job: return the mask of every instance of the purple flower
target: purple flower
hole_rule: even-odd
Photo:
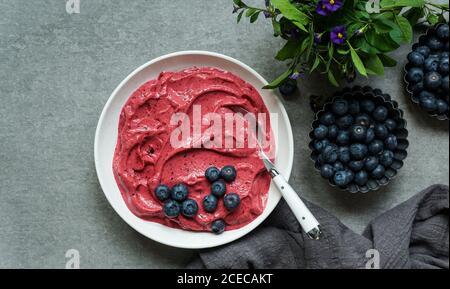
[[[343,25],[339,26],[337,26],[333,28],[330,34],[330,38],[332,42],[338,45],[342,45],[346,39],[347,36],[346,27]]]
[[[293,72],[289,77],[289,79],[296,80],[299,78],[304,76],[304,74],[296,71],[297,72]]]
[[[263,11],[263,13],[266,19],[267,18],[271,18],[272,16],[272,14],[268,11]]]
[[[319,15],[326,16],[327,16],[341,8],[343,4],[342,0],[320,0],[317,5],[316,10],[316,11]]]
[[[314,36],[314,44],[316,44],[316,45],[320,43],[321,41],[321,35],[319,33],[315,33]]]

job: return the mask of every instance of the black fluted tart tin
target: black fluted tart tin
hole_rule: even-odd
[[[404,113],[399,107],[398,103],[392,99],[390,95],[384,93],[379,89],[373,89],[368,86],[363,87],[357,86],[350,88],[345,88],[341,91],[335,93],[330,97],[331,101],[325,103],[321,109],[315,113],[315,117],[312,123],[312,129],[309,135],[311,140],[309,144],[311,151],[310,157],[314,164],[316,170],[320,173],[321,165],[318,160],[320,153],[314,147],[314,131],[320,124],[320,117],[327,112],[331,111],[332,104],[338,99],[352,100],[371,99],[377,105],[384,105],[389,111],[389,118],[394,119],[397,123],[397,127],[393,133],[397,138],[398,144],[394,154],[394,160],[391,166],[386,168],[385,175],[379,179],[370,179],[365,186],[359,186],[353,182],[344,187],[340,187],[333,183],[330,178],[328,181],[331,186],[339,188],[344,191],[352,193],[365,193],[378,190],[380,187],[385,186],[397,175],[399,170],[403,167],[407,154],[407,148],[409,147],[408,136],[407,123],[404,117]]]
[[[432,117],[442,121],[448,121],[449,119],[448,110],[446,114],[440,114],[427,112],[420,107],[420,101],[418,95],[414,93],[411,89],[412,83],[408,82],[407,75],[408,71],[412,66],[407,62],[404,67],[404,78],[403,76],[404,86],[405,90],[413,103],[419,106],[419,108]],[[411,52],[421,45],[422,45],[426,37],[435,34],[438,27],[443,23],[428,28],[425,33],[420,36],[418,42],[414,43],[412,46]],[[444,49],[441,51],[448,51]]]

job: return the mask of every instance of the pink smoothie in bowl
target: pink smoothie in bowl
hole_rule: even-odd
[[[267,202],[271,179],[258,155],[256,148],[248,145],[227,147],[225,139],[235,135],[236,128],[231,130],[224,125],[222,140],[222,147],[205,145],[210,141],[215,141],[207,133],[215,123],[207,117],[211,113],[224,117],[234,112],[233,107],[239,106],[256,115],[263,113],[267,116],[266,135],[272,136],[268,111],[260,95],[253,86],[229,72],[210,67],[198,68],[194,67],[176,72],[162,72],[157,79],[148,81],[133,93],[123,107],[120,116],[117,142],[113,160],[113,172],[124,201],[132,213],[145,220],[162,224],[171,227],[194,231],[211,231],[211,222],[222,218],[226,224],[226,230],[238,229],[250,223],[263,212]],[[206,212],[202,205],[203,198],[211,193],[211,185],[205,177],[205,170],[212,166],[221,168],[229,164],[236,168],[237,174],[235,181],[227,184],[227,191],[238,194],[241,201],[239,207],[231,212],[224,208],[223,202],[219,200],[217,210],[212,213]],[[166,218],[163,209],[163,203],[157,199],[154,192],[156,187],[161,184],[171,187],[179,183],[187,184],[190,198],[198,203],[198,213],[191,219],[180,214],[177,218]],[[173,117],[180,113],[187,115],[191,121],[188,128],[193,135],[181,140],[182,146],[174,146],[172,140],[175,130],[180,129],[180,121],[173,122]],[[195,126],[197,108],[201,108],[200,126]],[[272,141],[269,140],[271,152],[275,149]],[[194,131],[201,132],[198,138]]]

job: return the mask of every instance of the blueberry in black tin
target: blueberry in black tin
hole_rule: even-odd
[[[325,178],[330,178],[334,175],[335,171],[334,167],[332,165],[328,164],[324,164],[321,168],[320,173],[321,171],[321,176]]]
[[[426,74],[424,78],[424,83],[426,87],[432,90],[434,90],[440,87],[442,83],[442,79],[440,74],[436,72],[430,72]]]
[[[370,172],[372,171],[378,166],[379,162],[377,157],[375,156],[370,156],[365,159],[365,161],[364,166],[366,170]]]
[[[360,113],[362,114],[358,114],[354,119],[354,123],[358,125],[366,126],[366,127],[370,126],[371,122],[371,120],[370,116],[365,113]]]
[[[411,63],[413,65],[418,67],[423,65],[425,60],[425,57],[421,53],[414,51],[408,54],[407,58],[410,64]]]
[[[339,161],[336,161],[333,165],[333,167],[335,171],[335,172],[345,170],[345,167],[343,163]]]
[[[359,113],[360,111],[360,105],[359,101],[355,100],[350,100],[348,103],[348,112],[353,115],[355,115]]]
[[[385,167],[387,167],[391,166],[394,160],[394,154],[393,152],[389,150],[384,150],[380,156],[379,160],[381,164]]]
[[[372,155],[376,155],[382,152],[384,148],[384,145],[382,141],[378,140],[375,140],[371,143],[370,143],[368,147],[369,151]]]
[[[211,194],[219,198],[223,196],[226,192],[226,183],[221,180],[219,180],[215,182],[211,185]]]
[[[447,24],[441,24],[437,29],[436,33],[438,37],[442,40],[447,40],[448,42],[449,36],[449,25]]]
[[[365,143],[368,144],[372,142],[375,138],[375,131],[371,128],[369,128],[368,130],[367,128]]]
[[[351,136],[352,140],[359,142],[364,142],[367,136],[367,130],[365,126],[359,125],[353,125],[351,128]]]
[[[236,209],[240,204],[240,198],[238,194],[234,193],[229,193],[227,194],[226,194],[223,200],[225,208],[229,211],[232,211]]]
[[[426,58],[428,57],[431,51],[429,47],[425,46],[420,46],[416,48],[415,51],[421,54]]]
[[[339,132],[339,128],[335,125],[333,124],[328,127],[328,136],[327,134],[328,139],[332,140],[336,139],[337,136]]]
[[[353,117],[349,114],[346,115],[341,117],[336,120],[336,124],[337,124],[339,128],[344,129],[348,129],[353,123]]]
[[[338,150],[339,160],[343,163],[348,163],[351,159],[350,155],[350,151],[349,147],[345,146],[340,146]]]
[[[220,177],[220,170],[218,168],[214,167],[210,167],[206,170],[205,175],[205,176],[210,183],[217,181]]]
[[[376,138],[383,140],[387,137],[389,132],[387,128],[384,124],[380,123],[378,123],[374,126],[374,130]]]
[[[192,199],[187,199],[182,203],[181,210],[182,215],[188,218],[192,218],[193,217],[197,214],[198,210],[198,206],[196,201]]]
[[[398,144],[398,141],[396,136],[392,134],[390,134],[385,140],[385,147],[392,151],[393,151],[397,148]]]
[[[237,174],[236,169],[232,166],[226,166],[222,168],[221,173],[221,177],[227,182],[233,182],[236,178]]]
[[[448,103],[441,99],[437,99],[436,102],[437,108],[437,112],[440,114],[444,114],[448,112]]]
[[[353,172],[352,172],[349,170],[342,170],[344,171],[340,171],[336,172],[333,179],[335,184],[341,187],[343,187],[349,184],[353,180],[354,176]]]
[[[211,231],[216,234],[220,234],[224,232],[225,230],[226,225],[225,223],[222,219],[218,219],[218,220],[213,221],[211,227]]]
[[[327,137],[328,131],[328,127],[324,125],[319,125],[318,127],[314,129],[314,137],[319,140],[324,139]]]
[[[321,124],[329,126],[335,123],[335,118],[334,114],[330,112],[325,112],[320,118],[320,120]]]
[[[341,145],[345,145],[349,144],[350,140],[350,133],[346,130],[343,130],[339,131],[339,132],[336,140],[337,144]]]
[[[169,187],[165,185],[161,184],[155,190],[155,196],[156,196],[158,200],[162,201],[166,201],[170,196],[171,192]]]
[[[335,163],[338,158],[337,146],[335,145],[330,144],[323,150],[322,154],[323,158],[326,163]]]
[[[362,101],[361,99],[360,106],[361,110],[365,112],[370,114],[371,113],[375,110],[376,105],[375,104],[372,100],[367,99],[363,99]]]
[[[385,122],[385,126],[387,127],[389,131],[393,132],[397,127],[397,122],[395,120],[391,119],[387,119]]]
[[[431,50],[438,51],[443,49],[444,47],[444,43],[438,38],[432,35],[430,35],[427,40],[426,43],[426,44]]]
[[[176,201],[181,202],[185,200],[187,198],[188,194],[188,189],[186,185],[182,183],[174,185],[171,192],[171,198]]]
[[[345,115],[348,111],[348,103],[347,101],[342,99],[337,99],[339,100],[334,101],[332,105],[332,110],[335,115],[341,116]]]
[[[436,98],[434,97],[422,97],[419,99],[419,103],[421,107],[425,110],[429,112],[433,112],[437,110],[437,105]]]
[[[322,152],[325,147],[329,145],[329,141],[326,139],[322,140],[315,140],[313,145],[315,150],[316,149],[318,152]]]
[[[350,147],[350,155],[353,160],[360,160],[364,159],[367,155],[368,153],[368,149],[366,145],[358,143],[354,144],[353,143]]]
[[[426,59],[424,63],[424,70],[428,72],[434,71],[438,71],[440,62],[438,57],[430,57]],[[419,69],[422,73],[423,75],[423,71]],[[411,81],[413,81],[414,80],[409,80]],[[411,68],[410,72],[412,70]],[[409,79],[409,77],[407,78]],[[415,82],[417,82],[416,80]]]
[[[368,173],[362,170],[358,172],[357,172],[354,177],[354,180],[357,185],[362,186],[366,185],[368,181]]]
[[[163,206],[163,210],[166,217],[170,218],[174,218],[178,216],[180,212],[180,207],[179,203],[173,200],[166,200]]]
[[[449,91],[449,77],[448,75],[446,76],[442,79],[442,87],[443,91],[448,93]]]
[[[438,69],[441,74],[448,75],[449,71],[449,58],[447,57],[445,58],[441,58]]]
[[[425,87],[423,81],[422,81],[415,83],[411,85],[411,84],[409,85],[409,89],[416,95],[423,91]]]
[[[388,109],[384,106],[379,106],[374,110],[373,114],[372,114],[374,119],[378,121],[382,121],[386,120],[386,119],[388,115]]]
[[[352,171],[357,172],[363,169],[364,165],[364,161],[360,160],[356,161],[350,161],[348,164],[348,166]]]
[[[217,197],[213,195],[208,195],[204,197],[203,202],[203,207],[205,211],[211,213],[215,211],[217,209],[218,201]]]
[[[379,164],[371,173],[371,176],[376,179],[381,179],[385,174],[385,168],[384,166]]]
[[[408,81],[416,83],[422,81],[423,77],[424,77],[424,73],[422,69],[420,68],[414,67],[407,71],[407,77]],[[436,64],[436,70],[438,66]]]

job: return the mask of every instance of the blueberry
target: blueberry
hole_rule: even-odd
[[[329,141],[326,139],[322,140],[315,140],[313,144],[314,148],[315,149],[319,152],[322,152],[325,147],[329,145]]]
[[[370,143],[368,147],[369,151],[372,155],[376,155],[382,152],[384,148],[384,145],[382,141],[378,140],[375,140],[371,143]]]
[[[360,160],[356,161],[352,161],[348,163],[348,166],[352,171],[357,172],[363,169],[364,165],[364,161]]]
[[[443,49],[444,45],[444,44],[441,40],[436,37],[432,35],[430,36],[429,36],[426,42],[426,44],[431,50],[438,51]]]
[[[370,172],[374,170],[377,166],[379,163],[378,158],[374,156],[370,156],[365,159],[365,161],[364,166],[366,170]]]
[[[206,170],[205,175],[205,176],[210,183],[212,183],[216,181],[220,178],[220,170],[218,168],[214,167],[210,167]]]
[[[439,58],[442,59],[449,58],[449,51],[442,51],[441,53],[440,51]]]
[[[388,110],[385,106],[378,106],[374,111],[372,115],[375,120],[380,121],[385,121],[388,116],[389,111]]]
[[[208,195],[204,197],[203,202],[203,207],[205,211],[211,213],[215,211],[217,209],[218,201],[217,197],[213,195]]]
[[[324,139],[327,137],[328,131],[328,127],[324,125],[319,125],[318,127],[314,129],[314,137],[319,140]]]
[[[365,143],[368,144],[372,142],[375,138],[375,131],[371,128],[369,128],[368,130],[367,128]]]
[[[422,81],[424,74],[422,69],[420,68],[414,67],[410,69],[409,69],[407,73],[406,77],[408,81],[416,83]]]
[[[343,164],[339,161],[336,161],[333,166],[335,172],[344,170],[345,168]]]
[[[398,141],[396,136],[392,134],[390,134],[385,140],[385,147],[390,150],[394,151],[397,147],[398,145]]]
[[[426,59],[424,63],[424,70],[428,72],[434,71],[438,71],[439,66],[440,62],[438,58],[436,57],[430,57]],[[423,71],[422,72],[423,74]]]
[[[423,91],[419,94],[419,100],[421,99],[432,98],[436,98],[435,94],[431,92],[425,90]]]
[[[370,116],[364,113],[357,115],[354,120],[354,123],[358,125],[366,126],[366,127],[370,126],[371,122],[371,120]]]
[[[448,93],[449,91],[449,77],[448,75],[446,76],[442,79],[442,87],[443,91]]]
[[[348,112],[353,115],[360,113],[360,106],[359,101],[355,100],[350,100],[348,103]]]
[[[439,67],[438,69],[441,74],[448,75],[449,71],[449,59],[448,57],[446,58],[441,58],[440,62]]]
[[[354,181],[357,185],[362,186],[366,185],[368,181],[368,173],[362,170],[358,172],[357,172],[354,177]]]
[[[385,122],[385,126],[387,127],[390,132],[395,131],[395,130],[397,127],[397,122],[395,120],[391,119],[387,119]]]
[[[348,111],[348,103],[346,100],[340,99],[338,99],[334,101],[332,105],[332,110],[335,115],[341,116],[345,115]]]
[[[385,167],[379,164],[371,173],[371,176],[376,179],[380,179],[384,176],[385,172]]]
[[[162,201],[166,201],[170,196],[171,192],[169,187],[165,185],[159,185],[155,190],[155,194],[158,200]]]
[[[424,85],[423,81],[421,81],[416,83],[415,83],[409,86],[410,91],[411,91],[415,94],[417,95],[418,94],[422,91],[423,91],[425,86]]]
[[[357,143],[356,144],[352,144],[350,147],[350,155],[353,160],[361,160],[365,158],[368,153],[368,149],[366,145]]]
[[[414,66],[419,67],[423,65],[425,60],[425,58],[421,53],[414,51],[408,54],[407,58],[410,64],[411,64]]]
[[[388,167],[391,166],[394,160],[394,154],[393,152],[389,150],[386,150],[381,153],[379,161],[384,167]]]
[[[341,145],[345,145],[349,144],[350,140],[350,134],[349,132],[345,130],[340,130],[336,139],[337,144]]]
[[[232,166],[224,166],[221,171],[221,177],[227,182],[233,182],[236,178],[237,174],[236,169]]]
[[[341,146],[343,147],[339,147],[338,151],[339,159],[342,163],[347,163],[351,160],[349,147],[345,146]]]
[[[360,101],[360,106],[361,110],[369,114],[373,112],[376,106],[374,102],[373,101],[368,99],[365,99]]]
[[[442,40],[448,40],[449,38],[449,28],[448,24],[441,24],[437,29],[436,33],[438,37]]]
[[[365,126],[357,125],[353,125],[351,128],[350,133],[351,131],[351,136],[352,140],[359,142],[364,142],[367,136],[367,130]]]
[[[193,217],[197,214],[198,210],[198,206],[196,201],[192,199],[187,199],[182,203],[181,210],[182,215],[188,218],[192,218]]]
[[[421,54],[426,58],[429,56],[430,52],[430,48],[429,48],[426,46],[420,46],[416,48],[415,51]]]
[[[334,175],[335,171],[334,167],[329,164],[326,164],[322,166],[320,172],[322,177],[327,178],[327,179],[330,178]]]
[[[224,205],[225,207],[228,211],[232,211],[236,209],[239,206],[240,202],[240,198],[238,194],[234,193],[229,193],[227,194],[226,194],[223,200]]]
[[[383,124],[379,123],[375,125],[374,129],[375,135],[378,139],[383,140],[388,136],[388,130],[386,126]]]
[[[166,217],[170,218],[174,218],[178,216],[180,212],[180,207],[179,203],[173,200],[166,200],[163,206],[163,210]]]
[[[347,171],[342,170],[335,173],[334,178],[334,180],[333,178],[335,184],[341,187],[343,187],[350,183],[351,181],[348,175]]]
[[[428,112],[433,112],[437,110],[437,105],[436,98],[434,97],[424,97],[420,98],[420,105],[422,108]]]
[[[328,145],[323,151],[322,153],[323,159],[326,163],[334,163],[338,159],[338,155],[337,148],[335,145]]]
[[[437,99],[436,102],[437,106],[437,110],[438,114],[446,114],[448,111],[448,103],[441,99]]]
[[[211,194],[219,198],[223,196],[226,192],[226,185],[224,181],[220,180],[219,180],[215,182],[211,185]]]
[[[296,92],[297,90],[297,82],[294,80],[289,80],[288,78],[288,80],[281,84],[279,88],[279,92],[284,96],[290,96]]]
[[[335,118],[334,114],[330,112],[326,112],[319,119],[321,124],[329,126],[335,123]]]
[[[226,224],[225,223],[222,219],[218,219],[218,220],[213,221],[211,227],[211,231],[216,234],[220,234],[224,232]]]
[[[177,185],[173,186],[171,194],[171,198],[176,201],[181,202],[185,200],[187,198],[188,194],[188,189],[186,185],[182,183],[178,184],[175,184]]]
[[[440,74],[436,72],[430,72],[426,74],[424,79],[424,83],[426,87],[432,90],[434,90],[440,87],[442,83],[442,79]]]
[[[342,118],[337,119],[336,124],[337,124],[339,128],[344,129],[348,129],[353,123],[353,118],[350,114],[340,117]]]
[[[339,132],[339,128],[335,125],[334,124],[328,127],[328,136],[327,134],[328,139],[332,139],[330,140],[336,139],[337,136]]]

